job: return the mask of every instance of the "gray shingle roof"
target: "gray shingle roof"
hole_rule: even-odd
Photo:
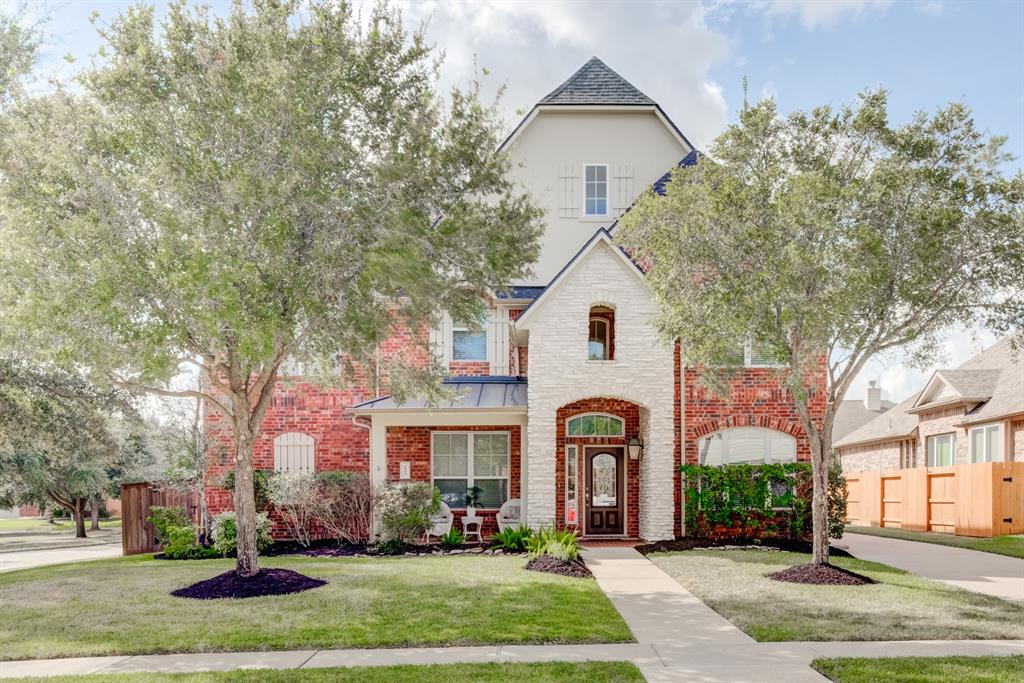
[[[837,440],[833,439],[833,447],[847,446],[860,443],[909,437],[914,433],[918,425],[918,416],[907,412],[917,400],[919,393],[917,393],[886,412],[879,415],[865,424]]]
[[[963,423],[976,423],[1024,412],[1024,349],[1013,349],[1011,343],[1011,339],[1007,337],[999,341],[990,348],[962,365],[960,369],[969,370],[992,368],[1000,368],[996,380],[990,389],[991,399],[977,406],[965,416]]]
[[[869,410],[863,400],[852,399],[841,401],[836,413],[833,428],[832,442],[836,442],[881,414],[893,408],[896,404],[887,400],[881,402],[882,410],[878,411]]]
[[[653,106],[655,102],[596,57],[592,57],[573,75],[550,93],[540,100],[540,105],[642,105]]]
[[[443,382],[444,388],[455,392],[456,396],[455,400],[445,401],[430,407],[423,398],[411,398],[404,403],[398,404],[389,396],[378,398],[355,405],[352,410],[356,412],[418,409],[434,411],[488,409],[525,409],[527,405],[527,382],[525,378],[488,376],[469,378],[451,378]]]

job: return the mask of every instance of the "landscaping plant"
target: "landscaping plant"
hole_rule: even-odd
[[[636,261],[648,265],[646,280],[660,305],[657,326],[665,343],[678,344],[685,366],[699,369],[702,382],[724,394],[738,377],[737,352],[749,345],[776,370],[769,369],[786,388],[809,446],[812,475],[813,563],[829,563],[828,482],[836,413],[852,383],[873,356],[902,349],[918,367],[933,363],[952,325],[970,329],[983,325],[996,332],[1020,329],[1024,314],[1024,174],[1005,177],[999,166],[1006,161],[1005,138],[979,131],[966,104],[952,103],[930,115],[921,111],[901,126],[889,123],[887,93],[881,89],[863,93],[853,106],[823,106],[782,116],[772,98],[742,109],[738,118],[695,163],[673,168],[667,182],[643,193],[620,221],[616,237]]]
[[[237,551],[237,519],[235,511],[225,511],[214,516],[212,533],[213,539],[213,546],[221,556],[226,557],[234,555]],[[273,542],[270,532],[270,521],[267,512],[259,512],[256,516],[256,544],[259,551],[265,550],[271,546]]]
[[[308,547],[316,514],[320,508],[320,492],[315,474],[311,472],[281,472],[270,475],[267,480],[267,499],[280,515],[290,536],[302,546]]]
[[[407,544],[413,543],[424,535],[433,525],[433,520],[440,508],[440,492],[428,482],[400,482],[385,486],[377,499],[376,506],[384,540],[397,540]]]
[[[527,548],[527,541],[533,534],[533,530],[529,527],[524,525],[517,528],[508,527],[493,535],[490,540],[497,547],[507,552],[514,553],[524,552]]]
[[[442,548],[449,550],[461,547],[465,541],[465,537],[463,533],[454,527],[439,538]]]
[[[529,557],[533,559],[545,555],[553,557],[563,562],[576,561],[579,556],[579,538],[575,530],[571,529],[542,528],[535,533],[525,539],[525,544]]]
[[[375,496],[374,487],[368,473],[340,471],[317,472],[316,478],[318,493],[317,502],[316,519],[330,537],[353,544],[366,543],[370,540]]]

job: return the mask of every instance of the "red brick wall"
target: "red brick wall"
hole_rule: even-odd
[[[579,445],[579,452],[582,456],[586,445],[625,445],[631,437],[639,436],[640,426],[639,406],[630,402],[611,398],[591,398],[562,406],[556,412],[556,517],[558,526],[564,526],[565,512],[565,445],[570,444]],[[625,433],[623,437],[567,437],[565,423],[567,419],[583,413],[606,413],[623,419],[625,423]],[[640,503],[639,480],[639,461],[632,461],[624,451],[626,475],[625,489],[626,493],[626,534],[631,537],[639,537],[639,509]],[[584,494],[585,460],[581,457],[579,471],[580,516],[585,512],[582,499]]]
[[[517,425],[473,426],[402,426],[388,427],[386,433],[387,481],[399,481],[401,461],[410,461],[410,476],[413,481],[431,481],[431,434],[435,431],[456,431],[467,432],[480,431],[491,432],[496,431],[509,432],[510,437],[509,488],[509,499],[520,498],[521,470],[521,428]],[[477,508],[477,515],[484,519],[482,533],[484,540],[498,531],[496,520],[497,509]],[[453,514],[458,518],[464,516],[465,512],[461,510],[454,510]],[[462,524],[456,519],[454,528],[462,530]]]
[[[459,377],[471,377],[488,376],[490,373],[490,364],[486,361],[453,361],[449,363],[448,371],[450,376]]]

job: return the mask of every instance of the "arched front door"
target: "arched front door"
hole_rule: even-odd
[[[621,447],[598,446],[586,448],[586,470],[585,491],[586,519],[585,534],[590,535],[620,535],[624,533],[624,482],[623,451]]]

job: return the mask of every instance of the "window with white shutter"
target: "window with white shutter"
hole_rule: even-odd
[[[579,190],[580,178],[578,165],[572,163],[560,164],[559,171],[559,218],[579,218],[580,205]]]
[[[274,472],[315,472],[315,443],[313,437],[307,434],[295,432],[288,432],[275,437],[273,444],[274,454]]]

